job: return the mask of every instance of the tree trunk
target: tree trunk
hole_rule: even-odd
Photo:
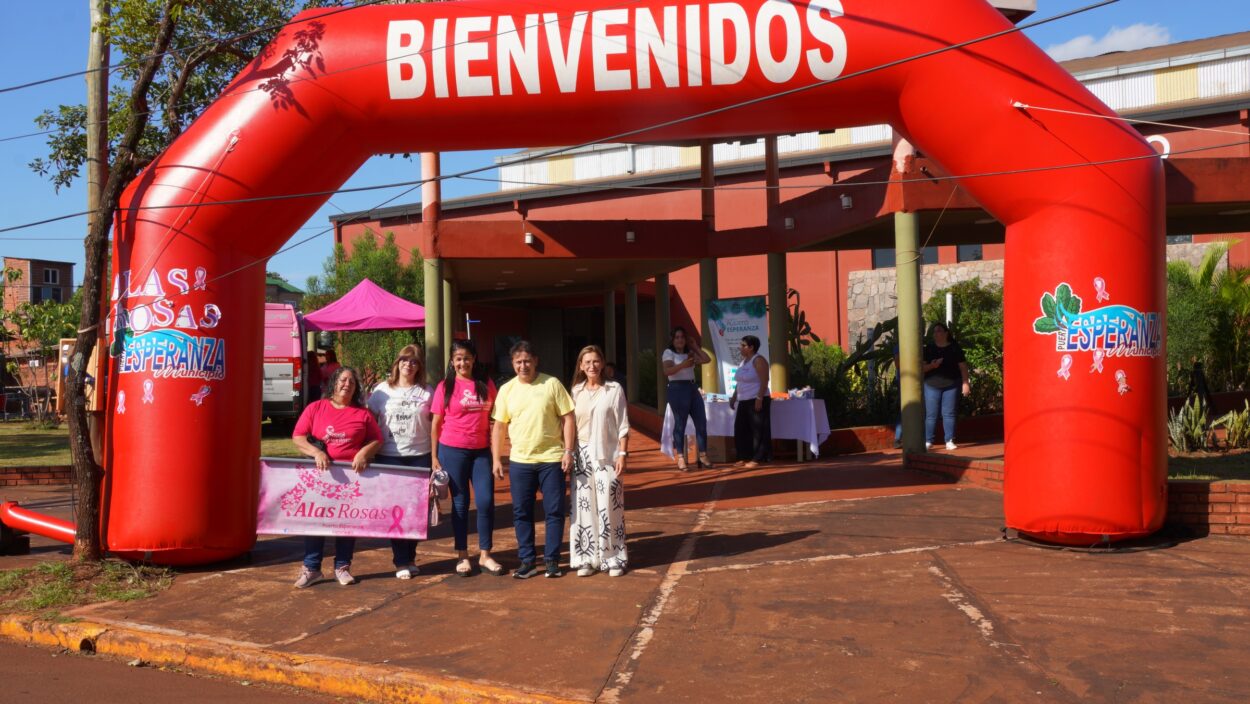
[[[147,121],[147,92],[172,38],[175,25],[174,10],[182,0],[166,0],[158,35],[150,56],[132,87],[130,121],[118,146],[116,160],[110,169],[102,191],[90,206],[94,210],[85,243],[86,261],[82,291],[81,319],[66,389],[74,484],[78,499],[75,515],[76,532],[74,555],[79,560],[99,560],[103,553],[100,525],[102,463],[93,456],[86,406],[85,380],[88,362],[97,343],[105,300],[104,275],[108,253],[108,236],[121,193],[134,175],[134,154]],[[102,69],[107,47],[97,29],[98,22],[106,18],[109,10],[107,0],[91,0],[93,31],[89,61]],[[89,112],[108,97],[103,83],[106,72],[102,70],[89,74],[88,83],[93,90],[88,101]],[[103,125],[104,114],[88,118],[88,131],[99,128],[96,139],[106,140],[107,132]],[[106,143],[94,143],[97,148],[107,153]],[[105,379],[97,378],[96,385],[105,384]],[[98,152],[89,149],[89,156],[94,157]]]

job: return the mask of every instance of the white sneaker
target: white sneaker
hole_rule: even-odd
[[[297,581],[294,583],[294,587],[299,589],[306,588],[323,579],[323,573],[319,570],[312,570],[303,565]]]
[[[624,576],[625,572],[624,568],[609,568],[609,577],[617,577]]]
[[[577,577],[588,577],[593,575],[596,571],[593,567],[587,566],[582,566],[577,571]]]
[[[932,443],[930,442],[925,442],[925,449],[926,451],[931,449],[932,447]]]
[[[351,574],[349,570],[350,565],[335,568],[335,577],[341,586],[348,586],[356,583],[358,581]]]
[[[952,441],[948,440],[945,445],[946,449],[952,451],[957,449],[957,445]]]
[[[406,567],[398,569],[395,574],[396,578],[402,580],[409,580],[413,577],[419,574],[419,568],[415,565],[410,565]]]

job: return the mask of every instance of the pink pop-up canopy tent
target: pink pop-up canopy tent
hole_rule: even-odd
[[[357,331],[423,328],[425,324],[425,314],[422,306],[399,297],[386,291],[368,279],[364,279],[343,297],[325,307],[303,316],[307,329],[317,331]]]

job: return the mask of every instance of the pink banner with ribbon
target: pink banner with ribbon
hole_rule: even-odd
[[[336,462],[326,471],[318,470],[312,459],[261,458],[257,533],[264,535],[311,535],[427,539],[429,517],[429,469],[374,464],[358,475],[348,463]]]

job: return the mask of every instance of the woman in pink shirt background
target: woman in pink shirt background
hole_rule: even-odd
[[[330,397],[316,401],[306,407],[298,420],[293,433],[293,442],[302,454],[315,458],[317,469],[328,470],[333,461],[350,462],[353,470],[359,473],[365,469],[381,446],[381,434],[374,415],[367,409],[357,373],[351,367],[340,367],[330,376],[327,387]],[[303,566],[295,584],[295,588],[305,588],[322,579],[321,566],[325,542],[325,536],[306,536]],[[355,537],[335,537],[335,579],[345,587],[356,582],[350,571],[355,542]],[[309,441],[310,434],[318,443]]]
[[[476,365],[476,347],[470,340],[452,340],[446,377],[435,389],[431,410],[433,414],[431,433],[434,448],[433,471],[444,470],[449,474],[452,500],[452,524],[458,559],[455,570],[457,575],[468,578],[473,572],[467,549],[468,513],[471,486],[477,509],[477,525],[480,569],[500,577],[506,570],[490,556],[494,523],[494,482],[497,477],[492,472],[490,441],[490,414],[496,397],[496,387]]]

